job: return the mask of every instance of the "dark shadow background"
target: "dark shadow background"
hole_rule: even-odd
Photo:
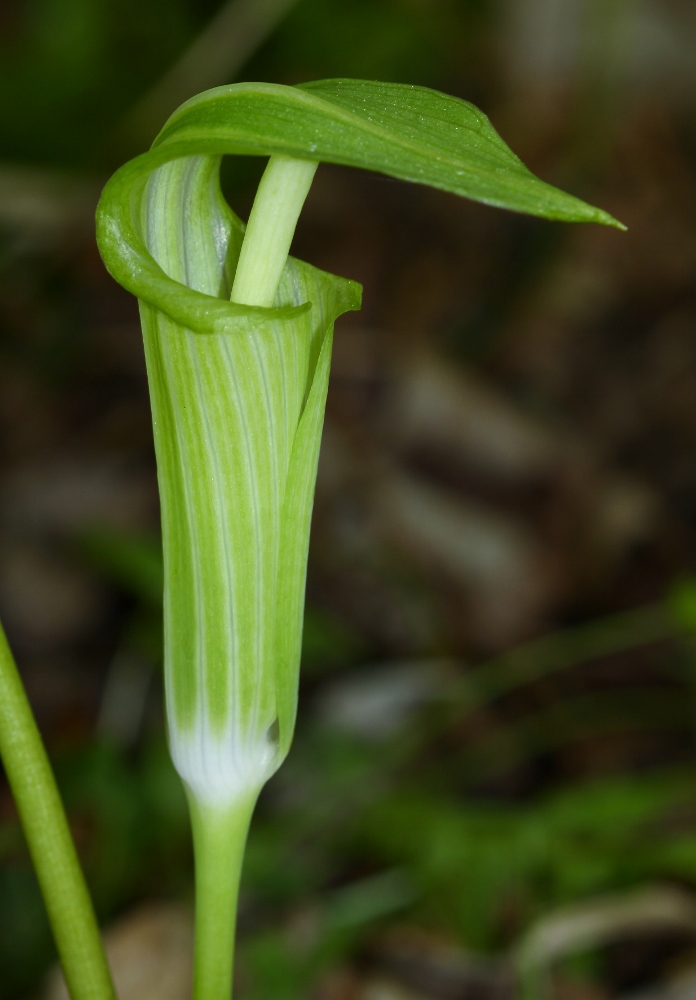
[[[621,218],[628,233],[529,219],[349,169],[321,166],[298,230],[293,253],[364,284],[364,310],[339,321],[310,557],[300,720],[291,757],[263,795],[251,836],[240,917],[239,996],[267,1000],[484,1000],[519,996],[517,955],[525,954],[529,994],[574,998],[693,996],[696,985],[696,357],[696,7],[688,0],[150,0],[0,0],[0,611],[53,759],[101,919],[117,923],[115,964],[154,971],[139,997],[186,998],[192,871],[185,803],[166,755],[161,703],[158,507],[148,399],[136,305],[104,272],[93,237],[93,211],[102,183],[124,159],[143,150],[178,102],[207,87],[246,78],[290,84],[323,77],[354,76],[429,85],[477,103],[531,170]],[[0,788],[0,999],[60,995],[40,992],[53,949],[11,798]],[[224,187],[234,209],[246,217],[263,163],[239,159],[224,167]]]

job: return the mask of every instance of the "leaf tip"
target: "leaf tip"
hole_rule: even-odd
[[[598,210],[596,221],[599,223],[619,230],[625,232],[628,228],[625,224],[608,213],[602,210]]]

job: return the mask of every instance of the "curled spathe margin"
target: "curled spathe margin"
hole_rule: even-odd
[[[129,161],[113,175],[104,188],[97,210],[97,243],[106,268],[115,280],[140,300],[164,313],[178,325],[199,334],[250,334],[263,322],[291,323],[312,308],[312,303],[266,307],[241,305],[220,297],[205,294],[171,278],[155,260],[147,247],[141,224],[142,204],[149,179],[156,170],[175,159],[196,155],[189,145],[182,148],[175,146],[152,150]],[[362,288],[357,282],[321,272],[328,279],[332,294],[327,304],[327,316],[331,322],[344,312],[360,309]],[[296,265],[317,271],[311,265],[295,260]],[[244,229],[243,223],[235,217],[235,221]],[[221,154],[210,152],[218,159]]]

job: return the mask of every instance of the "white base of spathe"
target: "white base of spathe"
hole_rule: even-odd
[[[254,738],[240,733],[238,727],[228,726],[222,733],[214,734],[208,722],[197,721],[193,728],[185,733],[170,731],[169,742],[171,755],[175,768],[195,800],[202,806],[225,809],[259,791],[280,765],[282,761],[273,733],[273,723]]]

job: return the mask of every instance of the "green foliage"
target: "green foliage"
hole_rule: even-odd
[[[443,922],[471,946],[487,950],[510,942],[510,931],[519,932],[545,910],[559,904],[656,879],[681,879],[696,882],[696,831],[689,829],[677,834],[670,827],[670,817],[695,808],[692,773],[603,781],[567,790],[526,806],[504,806],[457,802],[446,797],[438,798],[425,790],[396,794],[373,804],[362,817],[354,849],[372,851],[385,865],[405,864],[419,885],[421,898],[417,908],[422,918],[441,926]]]
[[[696,577],[686,576],[675,582],[668,597],[667,606],[676,624],[687,633],[696,633]]]
[[[451,931],[468,946],[488,951],[507,945],[538,915],[556,905],[657,878],[696,881],[696,834],[692,831],[676,835],[670,828],[670,816],[694,807],[692,775],[606,781],[570,790],[522,808],[459,802],[423,788],[410,793],[394,791],[353,816],[333,847],[341,857],[368,859],[379,868],[403,867],[416,888],[417,900],[409,909],[411,919]]]

